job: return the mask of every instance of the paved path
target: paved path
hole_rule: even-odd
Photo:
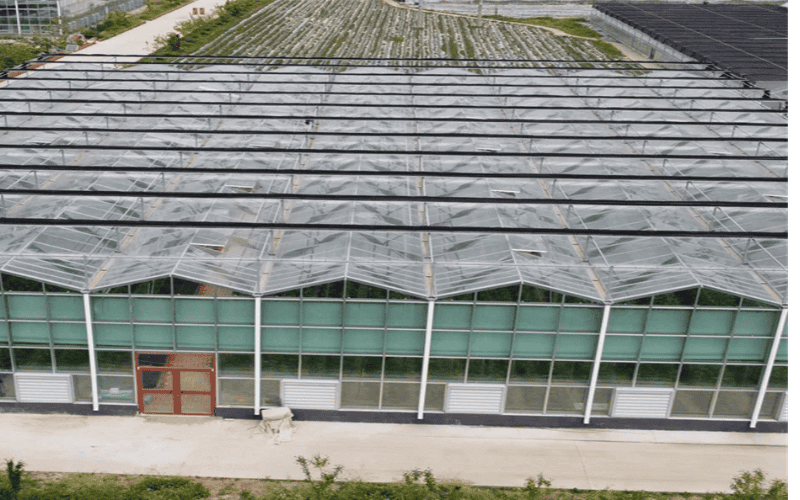
[[[299,455],[310,457],[317,453],[329,456],[332,463],[344,465],[346,477],[374,481],[399,481],[403,472],[419,468],[430,468],[438,479],[459,479],[480,485],[503,486],[522,486],[527,478],[541,473],[559,488],[708,492],[728,491],[731,479],[743,470],[764,469],[769,479],[787,480],[788,435],[704,432],[505,428],[488,427],[316,422],[298,421],[290,441],[276,444],[257,427],[258,421],[197,417],[130,417],[17,414],[0,414],[0,448],[3,458],[25,461],[27,470],[58,472],[91,472],[253,478],[302,479],[301,470],[293,459]]]

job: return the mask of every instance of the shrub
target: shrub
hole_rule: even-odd
[[[784,481],[774,480],[766,491],[763,486],[765,479],[765,473],[760,469],[756,469],[752,472],[743,472],[738,476],[734,478],[730,488],[734,491],[730,496],[730,500],[788,500],[788,486]]]
[[[139,498],[158,500],[189,500],[203,498],[207,498],[210,494],[209,490],[202,485],[194,482],[187,478],[181,477],[147,477],[136,483],[130,487],[128,492],[132,500]]]

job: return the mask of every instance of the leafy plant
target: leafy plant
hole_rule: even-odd
[[[311,486],[313,500],[325,500],[334,498],[333,486],[337,478],[343,469],[342,465],[333,466],[333,469],[325,470],[328,466],[329,458],[316,454],[310,461],[302,456],[296,457],[296,461],[301,467],[306,478],[306,482]],[[312,478],[311,467],[317,470],[320,477],[318,481]]]
[[[550,487],[552,482],[544,478],[543,474],[539,473],[536,479],[530,477],[526,479],[524,490],[526,497],[530,500],[537,500],[541,497],[545,489]]]
[[[21,487],[22,478],[24,463],[20,461],[14,464],[13,460],[6,460],[8,480],[10,484],[10,489],[4,491],[0,489],[0,498],[4,499],[7,498],[11,500],[15,500],[18,498]]]
[[[751,472],[746,471],[734,478],[731,484],[731,488],[734,492],[729,496],[730,500],[781,500],[788,499],[788,486],[785,482],[778,480],[773,480],[769,488],[765,490],[764,486],[765,476],[764,472],[760,469],[756,469]]]

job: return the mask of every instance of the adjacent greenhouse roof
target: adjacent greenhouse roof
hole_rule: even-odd
[[[113,64],[62,60],[8,81],[0,96],[2,114],[0,271],[89,292],[170,275],[252,294],[265,294],[346,279],[432,299],[519,282],[608,303],[698,286],[708,287],[776,304],[787,304],[787,118],[779,103],[703,64],[654,69],[583,67],[560,61],[450,67],[410,68],[397,61],[373,61],[373,66],[323,68],[302,63],[274,67],[219,63],[192,70],[157,63],[115,68]]]

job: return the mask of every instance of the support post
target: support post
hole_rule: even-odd
[[[97,375],[97,369],[92,320],[90,296],[88,292],[83,292],[83,299],[86,331],[87,333],[87,341],[89,353],[90,371],[92,399],[92,407],[93,411],[99,411],[99,401]]]
[[[770,351],[769,356],[761,382],[751,418],[750,428],[755,428],[758,420],[768,384],[775,361],[784,329],[786,324],[788,313],[788,308],[783,307],[778,325],[773,339],[773,343]]]
[[[259,295],[255,297],[255,309],[254,313],[255,321],[254,331],[255,343],[254,347],[255,359],[255,384],[254,415],[260,415],[261,399],[261,385],[260,381],[261,365],[261,296]]]
[[[18,1],[14,0],[15,9],[17,26],[18,30],[18,35],[22,35],[21,24],[19,9]]]
[[[605,304],[604,306],[600,332],[592,372],[589,391],[586,403],[583,423],[587,425],[590,421],[591,414],[596,388],[600,365],[601,361],[610,313],[610,304]]]
[[[424,349],[423,356],[423,361],[421,377],[421,383],[418,407],[417,419],[423,419],[427,385],[428,373],[431,345],[435,300],[429,300],[428,307]]]

